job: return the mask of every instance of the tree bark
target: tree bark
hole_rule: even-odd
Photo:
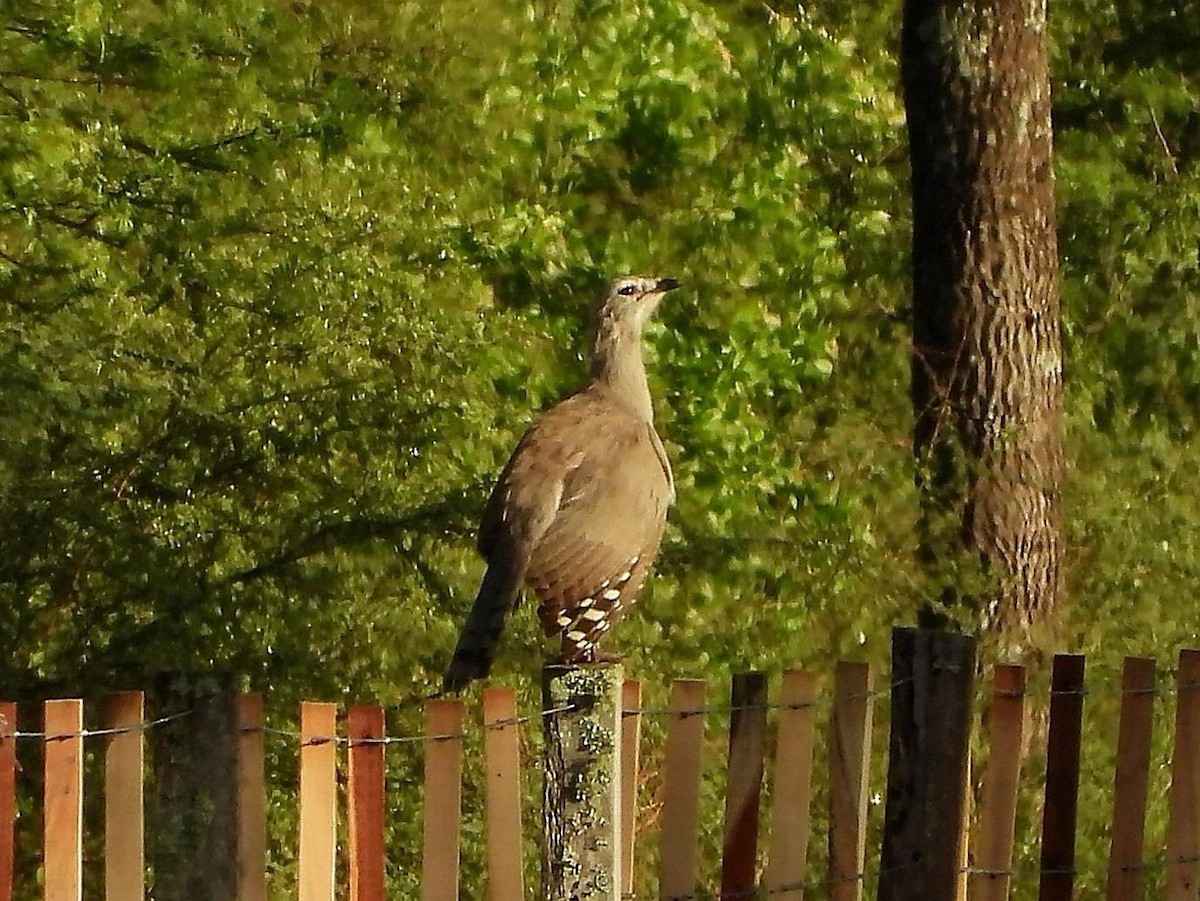
[[[922,497],[921,540],[926,559],[945,572],[944,600],[974,602],[985,624],[1001,629],[1018,645],[1027,646],[1031,630],[1054,612],[1062,593],[1062,357],[1045,0],[906,0],[902,36],[902,68],[912,168],[913,216],[913,329],[912,398],[916,419],[913,447]],[[982,564],[984,581],[974,586],[958,566],[965,553]]]

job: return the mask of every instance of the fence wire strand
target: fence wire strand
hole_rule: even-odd
[[[157,727],[191,716],[195,711],[187,710],[123,726],[63,732],[27,731],[0,732],[0,740],[11,739],[31,739],[47,742],[54,742],[77,738],[85,739],[147,732]]]

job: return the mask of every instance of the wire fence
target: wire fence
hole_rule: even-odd
[[[679,709],[670,707],[628,708],[621,711],[623,717],[659,717],[682,718],[713,715],[729,715],[750,710],[829,710],[839,701],[885,699],[898,688],[912,683],[912,678],[894,681],[869,691],[838,694],[827,693],[811,701],[793,703],[775,702],[706,705]],[[1156,681],[1161,683],[1149,688],[1132,688],[1089,685],[1078,689],[1050,688],[1039,696],[1050,699],[1057,697],[1081,697],[1120,698],[1128,696],[1168,697],[1200,688],[1200,680],[1175,681],[1170,678],[1177,670],[1163,667],[1156,672]],[[360,745],[398,745],[468,738],[471,733],[466,730],[433,734],[423,732],[393,736],[352,738],[345,736],[306,736],[298,731],[257,725],[241,730],[315,744]],[[92,739],[139,732],[143,733],[190,716],[195,712],[187,710],[117,727],[48,732],[35,730],[7,730],[0,716],[0,739],[55,741],[73,738]],[[501,719],[481,724],[482,730],[497,730],[531,723],[561,713],[569,712],[574,708],[567,706],[540,710],[533,713]],[[996,698],[1037,699],[1039,695],[1032,687],[1019,691],[992,688],[981,684],[976,691],[976,702]],[[384,705],[385,711],[409,708],[411,701],[393,705]]]
[[[457,730],[372,736],[313,735],[301,730],[262,725],[239,727],[241,734],[254,733],[283,740],[301,748],[328,745],[352,748],[375,746],[382,747],[463,741],[478,733],[523,726],[577,710],[576,705],[561,705],[524,714],[488,720],[475,727]],[[1200,679],[1182,678],[1183,668],[1164,667],[1156,669],[1152,686],[1113,684],[1115,672],[1088,673],[1089,684],[1076,688],[1027,685],[1024,690],[1011,691],[979,680],[974,687],[976,706],[990,699],[1021,699],[1051,703],[1055,697],[1086,697],[1120,700],[1130,697],[1173,697],[1200,690]],[[1200,863],[1200,849],[1187,853],[1163,852],[1145,854],[1138,863],[1103,867],[1053,866],[1034,860],[1018,861],[1008,868],[984,867],[966,863],[955,874],[967,880],[1006,879],[1013,883],[1060,878],[1090,880],[1098,884],[1113,874],[1135,872],[1156,878],[1176,867],[1189,867]],[[840,703],[855,701],[879,702],[912,685],[913,678],[901,678],[866,691],[848,692],[826,691],[811,700],[800,702],[765,701],[739,704],[716,703],[693,706],[636,706],[619,711],[622,717],[685,719],[694,717],[731,716],[749,711],[829,711]],[[724,893],[701,889],[688,894],[670,896],[673,901],[722,901],[734,898],[761,898],[819,890],[846,883],[873,884],[883,879],[902,875],[915,864],[867,866],[854,873]],[[0,715],[0,747],[7,742],[59,742],[70,739],[103,739],[138,733],[144,734],[188,719],[198,711],[189,709],[112,727],[71,730],[17,730]],[[397,711],[408,705],[400,704],[383,709]],[[626,892],[620,897],[637,899],[636,893]]]

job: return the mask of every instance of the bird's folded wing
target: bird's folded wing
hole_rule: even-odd
[[[507,546],[527,555],[526,575],[551,613],[558,602],[584,597],[606,580],[647,568],[657,550],[671,496],[670,471],[652,425],[589,394],[579,394],[548,410],[523,437],[498,483],[485,512],[480,533],[480,549],[487,557],[502,535]]]

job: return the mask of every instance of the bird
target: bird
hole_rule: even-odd
[[[541,414],[520,440],[497,481],[484,510],[478,532],[477,549],[488,565],[443,680],[443,692],[456,692],[489,674],[508,615],[518,605],[523,587],[529,586],[539,599],[538,618],[547,637],[561,636],[561,664],[572,665],[596,661],[596,644],[635,603],[657,555],[670,506],[675,501],[675,484],[667,453],[654,427],[652,402],[642,355],[642,332],[666,294],[680,287],[676,279],[627,276],[612,280],[595,309],[589,378],[582,387]]]

